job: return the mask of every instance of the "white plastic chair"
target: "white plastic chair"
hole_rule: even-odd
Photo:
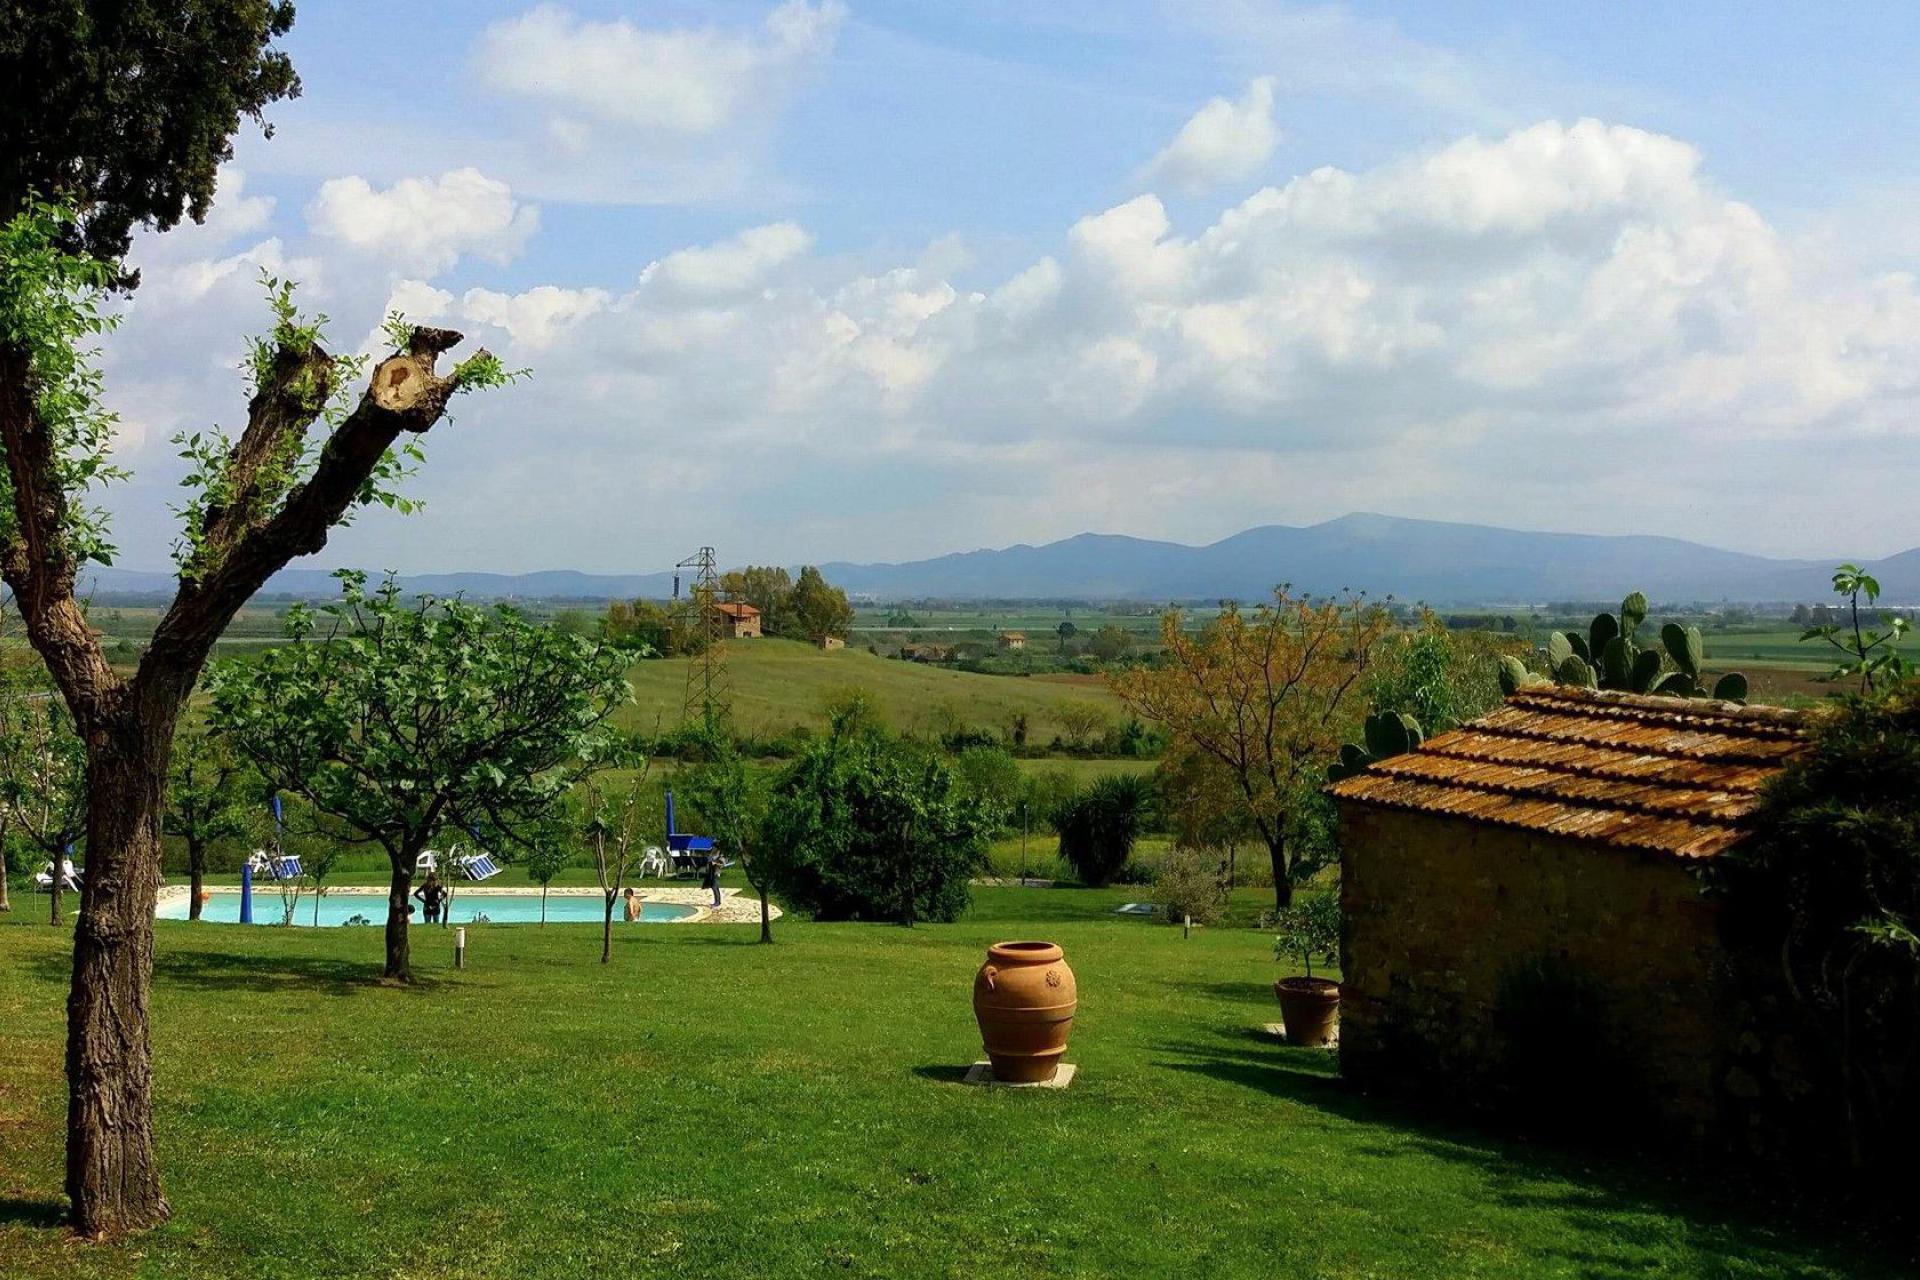
[[[433,873],[437,871],[438,859],[436,852],[432,850],[425,850],[418,855],[416,859],[415,874],[422,874]]]
[[[669,864],[663,851],[658,846],[650,846],[645,849],[639,865],[639,873],[641,877],[654,876],[663,877],[668,874]]]

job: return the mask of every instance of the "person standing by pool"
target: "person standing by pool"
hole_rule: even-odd
[[[436,871],[430,870],[423,884],[415,891],[413,896],[421,900],[424,908],[424,922],[430,924],[440,922],[446,894],[445,886],[438,880]]]
[[[625,921],[631,923],[641,920],[644,908],[644,899],[638,894],[634,888],[629,886],[625,889],[623,911]]]
[[[722,863],[719,853],[715,852],[710,856],[706,866],[703,882],[703,886],[710,889],[712,894],[712,906],[718,908],[721,904],[720,876]]]

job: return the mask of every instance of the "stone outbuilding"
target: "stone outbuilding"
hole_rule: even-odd
[[[721,602],[714,606],[719,617],[724,639],[758,638],[762,636],[761,611],[755,606],[739,602]]]
[[[1644,1117],[1694,1144],[1741,1125],[1742,1060],[1760,1044],[1734,986],[1715,899],[1703,893],[1703,870],[1744,838],[1762,785],[1806,745],[1802,719],[1790,710],[1545,686],[1521,691],[1489,715],[1338,783],[1343,877],[1341,1068],[1350,1079],[1457,1099],[1496,1100],[1513,1086],[1515,1064],[1547,1061],[1516,1048],[1533,1020],[1551,1022],[1575,1005],[1590,1022],[1591,1052],[1621,1065]],[[1578,987],[1556,994],[1542,974]],[[1571,1088],[1566,1106],[1587,1105]]]
[[[1010,631],[1000,633],[997,638],[998,646],[1002,649],[1016,651],[1023,650],[1027,642],[1027,636],[1022,632]]]

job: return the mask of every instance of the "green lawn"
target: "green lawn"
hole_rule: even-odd
[[[769,638],[726,643],[726,661],[735,721],[742,730],[759,735],[777,734],[798,726],[821,727],[829,698],[852,688],[866,692],[889,725],[901,730],[941,729],[952,719],[970,727],[1002,731],[1016,711],[1029,715],[1029,740],[1042,745],[1061,731],[1053,713],[1067,703],[1095,703],[1117,720],[1120,705],[1099,680],[1078,682],[972,673],[879,657],[854,646],[828,653],[801,642]],[[680,658],[640,662],[631,673],[637,701],[625,719],[632,726],[650,730],[656,724],[668,729],[681,721],[688,663]]]
[[[915,929],[780,922],[777,947],[754,946],[752,930],[710,926],[624,927],[604,968],[592,927],[489,926],[471,930],[471,969],[452,972],[447,936],[423,930],[415,946],[424,981],[410,990],[374,984],[378,932],[160,925],[154,1003],[161,1148],[175,1221],[127,1245],[82,1246],[59,1230],[61,1018],[69,940],[20,919],[0,927],[0,1269],[5,1277],[176,1276],[1244,1276],[1357,1277],[1893,1275],[1898,1271],[1830,1222],[1821,1238],[1698,1177],[1514,1143],[1343,1089],[1328,1055],[1265,1040],[1275,968],[1265,936],[1246,929],[1179,931],[1107,915],[1124,891],[985,889],[964,923]],[[979,1051],[966,993],[984,943],[1022,934],[1062,941],[1080,978],[1082,1005],[1070,1055],[1081,1075],[1066,1092],[987,1093],[958,1082]]]

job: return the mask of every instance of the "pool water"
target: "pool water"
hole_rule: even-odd
[[[540,922],[542,902],[538,893],[490,894],[461,894],[456,888],[448,918],[453,925],[473,925],[482,914],[491,923]],[[318,923],[321,927],[346,925],[358,916],[374,926],[384,926],[388,907],[385,892],[347,893],[330,891],[318,900]],[[604,899],[599,896],[553,895],[546,898],[547,923],[600,923],[604,916]],[[201,915],[204,921],[230,923],[239,921],[239,892],[214,890]],[[285,909],[279,893],[271,887],[253,892],[253,923],[278,925]],[[679,904],[645,902],[641,922],[656,923],[682,919],[694,914],[698,908]],[[156,919],[187,919],[189,906],[187,895],[178,895],[158,905]],[[314,896],[304,892],[295,911],[295,924],[306,927],[316,924]],[[624,923],[622,904],[616,903],[614,917],[616,925]],[[412,922],[422,924],[423,917],[417,910]]]

